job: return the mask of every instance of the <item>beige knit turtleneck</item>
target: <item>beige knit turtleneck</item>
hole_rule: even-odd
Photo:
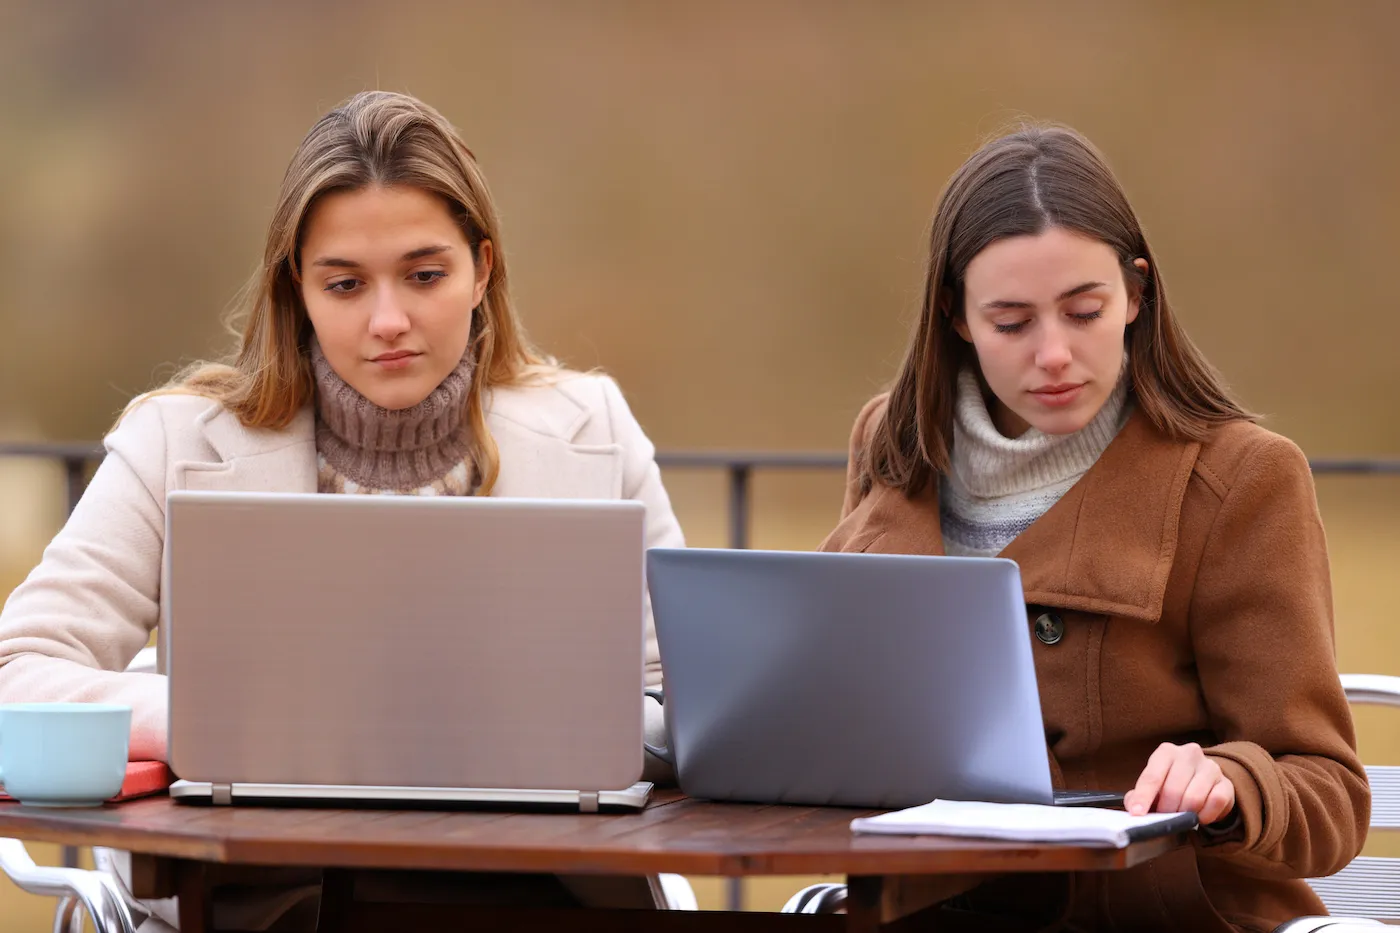
[[[389,410],[373,404],[334,372],[316,340],[311,341],[311,358],[317,393],[316,439],[319,492],[326,493],[472,495],[480,482],[470,456],[471,428],[465,416],[465,404],[476,360],[470,350],[459,364],[425,400],[407,409]]]

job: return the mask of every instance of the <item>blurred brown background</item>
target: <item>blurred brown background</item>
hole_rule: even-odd
[[[1400,5],[1391,0],[1264,2],[736,2],[357,2],[125,3],[0,0],[0,322],[0,440],[96,439],[130,396],[168,375],[175,364],[228,348],[218,318],[259,258],[263,232],[287,158],[316,117],[355,91],[376,87],[413,92],[459,125],[494,185],[519,302],[536,341],[577,367],[602,366],[617,376],[645,427],[661,449],[842,450],[853,414],[894,373],[918,294],[924,228],[943,181],[980,140],[1024,116],[1070,122],[1108,152],[1148,229],[1178,311],[1196,340],[1258,410],[1314,457],[1400,455],[1399,374],[1393,363],[1400,332],[1387,270],[1399,245]],[[1319,479],[1332,544],[1342,669],[1400,673],[1391,584],[1400,550],[1400,478]],[[61,520],[62,474],[54,465],[0,461],[0,593],[25,573]],[[755,545],[809,548],[833,525],[841,496],[837,474],[765,473],[756,481]],[[693,544],[724,543],[723,477],[702,471],[671,471],[666,479]],[[1394,720],[1363,718],[1363,750],[1371,760],[1400,757]],[[1,893],[0,930],[36,928],[46,903]]]

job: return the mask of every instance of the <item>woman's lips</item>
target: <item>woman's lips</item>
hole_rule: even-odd
[[[1081,394],[1085,384],[1061,384],[1043,387],[1029,392],[1033,397],[1042,404],[1051,407],[1062,407],[1072,404]]]
[[[412,351],[403,350],[386,352],[375,357],[370,361],[386,370],[399,370],[409,366],[422,354]]]

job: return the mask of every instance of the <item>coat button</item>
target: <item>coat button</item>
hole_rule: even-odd
[[[1034,629],[1037,639],[1044,644],[1053,645],[1061,641],[1064,633],[1064,622],[1058,614],[1052,613],[1043,613],[1036,619]]]

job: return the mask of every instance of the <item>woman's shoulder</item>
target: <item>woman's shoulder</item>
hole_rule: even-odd
[[[198,425],[223,409],[218,401],[194,393],[174,391],[155,391],[138,396],[127,405],[104,440],[108,448],[129,441],[153,440],[157,438],[195,432]]]
[[[556,425],[577,426],[597,415],[602,425],[610,425],[618,415],[627,412],[627,406],[617,382],[610,376],[597,371],[583,372],[558,368],[527,373],[516,383],[493,387],[486,407],[489,415],[528,424],[547,423]]]
[[[551,385],[555,391],[566,396],[578,404],[593,410],[605,410],[610,408],[621,399],[621,390],[616,380],[611,376],[601,371],[581,371],[561,369],[553,373]]]
[[[883,392],[866,401],[857,415],[852,431],[852,448],[863,447],[868,443],[875,428],[880,422],[889,406],[890,392]]]
[[[524,372],[514,383],[493,385],[490,391],[492,406],[506,399],[513,401],[521,400],[537,404],[558,404],[569,402],[578,405],[594,406],[605,404],[609,393],[619,392],[616,381],[611,377],[599,371],[581,371],[549,367],[538,367]]]
[[[1201,443],[1196,470],[1222,497],[1242,482],[1259,481],[1306,475],[1311,482],[1311,471],[1305,454],[1295,442],[1252,421],[1236,420],[1212,427]]]

